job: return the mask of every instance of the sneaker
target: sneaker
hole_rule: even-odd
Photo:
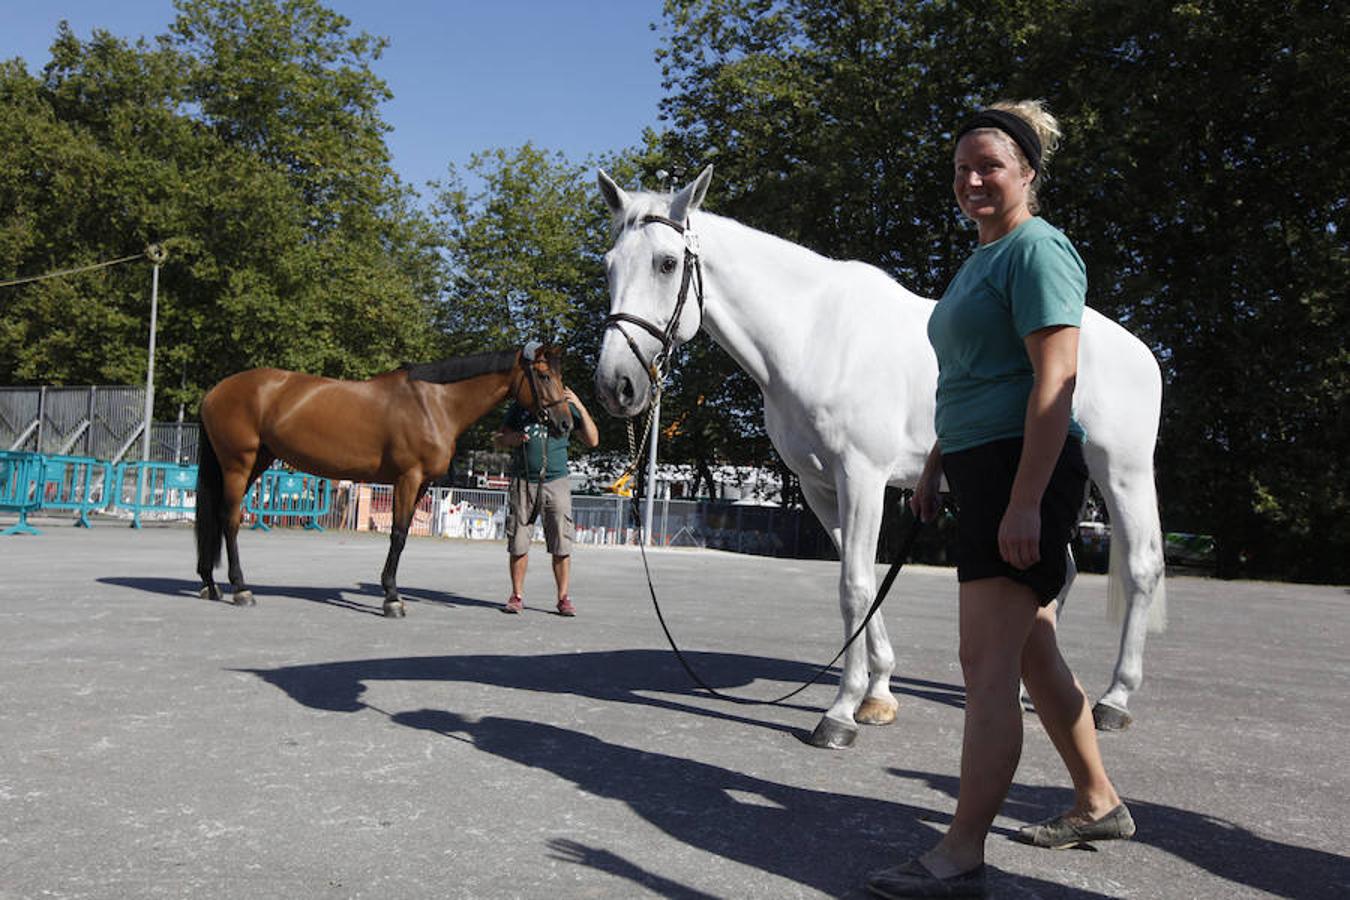
[[[508,600],[503,608],[503,612],[513,614],[517,614],[522,612],[524,606],[522,597],[514,593]]]
[[[575,609],[571,602],[568,595],[564,595],[557,603],[557,611],[560,616],[571,617],[576,615]]]

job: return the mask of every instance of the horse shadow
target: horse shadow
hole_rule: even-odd
[[[704,706],[710,695],[693,687],[671,652],[654,649],[625,649],[522,656],[491,654],[385,658],[298,665],[269,669],[240,669],[280,689],[298,703],[316,709],[335,712],[356,712],[368,706],[361,699],[368,683],[381,680],[463,682],[544,694],[565,694],[595,700],[640,705],[776,731],[805,740],[811,732],[789,725],[741,714],[734,710],[767,704],[752,699],[736,698],[725,709]],[[753,690],[756,682],[803,683],[816,673],[818,667],[808,663],[744,654],[686,651],[684,657],[709,686],[721,692]],[[900,693],[960,707],[964,696],[962,687],[929,681],[894,678],[893,687]],[[782,702],[774,705],[784,709],[820,715],[825,709],[815,704]],[[838,670],[830,670],[817,681],[823,685],[838,685]],[[698,705],[679,698],[702,701]]]
[[[935,825],[950,821],[947,815],[904,803],[793,786],[674,755],[625,747],[576,730],[537,722],[492,716],[474,719],[446,710],[420,709],[390,715],[392,722],[471,743],[478,751],[552,774],[591,796],[617,801],[679,843],[837,897],[862,897],[866,873],[920,853],[936,840]],[[558,837],[547,844],[552,858],[620,876],[665,897],[703,897],[712,896],[654,873],[609,850]],[[1107,896],[1019,877],[1019,887],[1035,883],[1038,897],[1088,897]],[[1002,876],[992,873],[995,887]]]
[[[256,598],[272,597],[297,599],[320,604],[356,613],[373,615],[383,618],[383,588],[373,583],[361,582],[351,588],[286,585],[251,584],[249,588]],[[200,581],[165,577],[108,577],[97,579],[98,583],[130,588],[164,596],[199,598]],[[399,592],[404,601],[449,607],[498,608],[500,604],[451,592],[400,588]],[[371,597],[369,605],[353,597]]]
[[[1126,799],[1138,830],[1132,841],[1157,848],[1225,880],[1281,897],[1314,898],[1341,898],[1350,895],[1350,857],[1260,837],[1239,824],[1197,812],[1135,799]],[[1005,815],[1028,822],[1040,821],[1074,804],[1071,789],[1013,784],[1002,810]],[[960,782],[954,777],[892,767],[887,772],[896,777],[919,781],[955,799]],[[1011,830],[994,829],[1011,837]]]

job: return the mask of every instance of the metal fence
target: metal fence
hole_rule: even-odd
[[[83,456],[116,463],[140,457],[139,439],[143,431],[145,391],[139,387],[43,387],[0,387],[0,449],[59,455]],[[176,463],[196,462],[198,431],[197,423],[152,422],[150,461]]]
[[[706,547],[750,554],[792,557],[800,554],[819,555],[820,529],[808,511],[708,501],[664,500],[657,501],[652,514],[652,545]],[[506,491],[439,487],[428,491],[419,503],[410,526],[411,535],[477,539],[504,539],[507,497]],[[326,528],[389,533],[392,521],[393,488],[387,485],[342,483],[334,493],[332,510],[318,522]],[[573,512],[577,543],[597,545],[634,544],[639,540],[628,498],[613,496],[573,495]],[[543,540],[542,525],[536,525],[535,540]]]
[[[671,500],[658,498],[651,514],[651,545],[705,547],[759,555],[791,557],[817,557],[830,554],[829,542],[809,511],[712,501]],[[190,520],[195,512],[195,462],[200,431],[196,424],[155,423],[152,429],[152,459],[144,463],[110,454],[87,458],[119,473],[119,482],[111,493],[100,476],[67,504],[86,522],[89,513],[140,520]],[[62,449],[107,446],[120,441],[117,452],[126,456],[140,428],[116,427],[118,419],[97,410],[117,410],[119,401],[108,389],[78,389],[85,405],[74,403],[75,395],[51,389],[53,396],[41,397],[41,390],[4,389],[0,397],[0,420],[20,445],[57,445]],[[497,540],[505,538],[507,492],[496,489],[434,488],[420,499],[409,530],[412,535]],[[389,532],[392,524],[393,490],[391,485],[339,482],[333,489],[327,513],[293,516],[268,506],[265,525]],[[616,496],[572,495],[576,543],[596,545],[635,544],[639,536],[630,499]],[[128,491],[125,472],[157,471],[162,469],[184,479],[190,469],[193,483],[175,483],[171,491],[151,486],[147,495],[140,495],[145,486],[138,480],[134,498]],[[107,506],[85,502],[85,494],[108,498]],[[255,526],[258,516],[246,508],[242,523]],[[31,414],[35,423],[16,430],[14,423]],[[536,525],[535,540],[543,540],[542,525]],[[64,507],[55,502],[47,511],[58,511]]]

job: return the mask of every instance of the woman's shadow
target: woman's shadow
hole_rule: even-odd
[[[474,720],[449,711],[424,709],[391,714],[393,722],[472,743],[477,750],[532,768],[547,771],[591,795],[617,801],[682,844],[815,889],[831,896],[863,896],[862,885],[868,872],[900,861],[931,846],[938,832],[931,823],[945,823],[949,817],[929,809],[865,797],[790,786],[686,758],[620,746],[580,732],[542,723],[492,716]],[[611,851],[559,837],[548,844],[555,858],[596,868],[666,896],[704,897],[708,895],[644,868]],[[1042,897],[1084,897],[1105,896],[1019,876],[1017,884]]]

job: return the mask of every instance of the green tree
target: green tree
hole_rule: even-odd
[[[438,184],[433,211],[440,227],[450,275],[435,321],[454,352],[464,353],[518,346],[532,339],[561,345],[565,350],[564,377],[583,399],[589,398],[600,330],[609,306],[601,257],[608,243],[608,219],[594,186],[594,164],[573,164],[564,156],[527,144],[518,148],[489,150],[472,156],[465,177],[452,165],[445,180]],[[602,446],[611,451],[621,446],[622,426],[605,416],[597,403],[586,401],[602,431]],[[485,449],[496,422],[487,421],[460,442],[465,449]]]
[[[1157,459],[1165,525],[1217,535],[1223,572],[1343,580],[1350,576],[1350,517],[1346,502],[1346,199],[1350,190],[1334,144],[1348,128],[1349,20],[1337,3],[1293,2],[1277,8],[1250,0],[1072,0],[971,2],[967,0],[670,0],[665,9],[673,33],[663,54],[667,82],[665,150],[673,165],[694,169],[710,158],[718,164],[718,210],[832,256],[871,260],[920,293],[938,294],[973,244],[949,197],[950,132],[970,110],[1000,97],[1045,97],[1066,126],[1066,142],[1041,193],[1047,216],[1068,231],[1089,264],[1090,303],[1123,322],[1155,349],[1166,374],[1164,425]]]
[[[443,348],[431,326],[432,305],[444,278],[435,230],[390,167],[377,105],[388,91],[369,69],[381,43],[365,35],[347,36],[348,22],[311,0],[183,1],[171,34],[133,46],[101,30],[83,42],[62,25],[40,79],[14,60],[0,68],[0,123],[24,139],[0,144],[0,277],[28,275],[126,255],[158,240],[170,251],[161,279],[157,392],[160,415],[195,400],[223,375],[254,366],[268,365],[355,378],[436,354]],[[6,289],[0,300],[0,379],[32,383],[139,383],[144,377],[149,298],[149,266],[131,264],[86,275]]]

